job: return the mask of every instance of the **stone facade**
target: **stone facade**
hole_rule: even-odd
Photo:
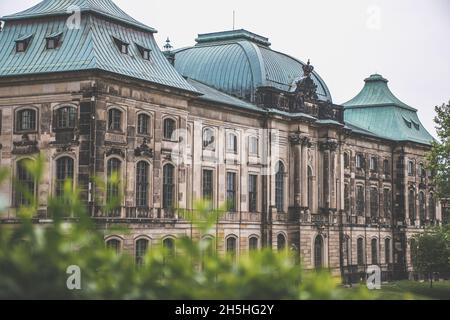
[[[82,196],[94,218],[105,232],[105,238],[115,237],[121,241],[124,250],[135,252],[135,239],[148,238],[154,246],[167,237],[198,234],[183,217],[194,208],[195,200],[202,197],[202,169],[213,170],[213,205],[217,208],[226,205],[226,172],[237,173],[236,212],[225,214],[209,236],[217,238],[217,250],[224,253],[228,236],[237,238],[237,252],[249,251],[249,237],[257,237],[259,247],[288,248],[297,250],[306,267],[313,268],[318,263],[336,272],[353,273],[364,270],[364,265],[378,262],[386,272],[398,268],[398,272],[410,270],[411,266],[407,239],[427,226],[441,221],[439,207],[432,218],[428,207],[426,220],[420,221],[418,197],[414,199],[416,211],[412,214],[408,209],[408,190],[424,191],[427,199],[433,190],[426,177],[419,176],[419,164],[423,162],[428,147],[409,143],[399,144],[351,132],[342,126],[316,123],[279,116],[260,116],[214,103],[208,103],[175,91],[132,82],[126,83],[114,77],[87,76],[85,80],[72,79],[68,77],[63,80],[47,77],[44,84],[27,78],[14,83],[3,83],[0,89],[1,123],[1,165],[12,168],[14,178],[18,161],[24,158],[35,158],[40,151],[46,159],[43,181],[36,186],[35,193],[39,200],[39,221],[45,223],[50,217],[46,210],[48,196],[55,193],[56,159],[69,156],[75,162],[74,185],[82,190]],[[106,162],[113,157],[121,162],[120,176],[124,197],[120,211],[113,214],[101,210],[105,196],[97,192],[90,179],[93,175],[106,178]],[[53,127],[55,112],[60,106],[73,106],[77,109],[78,119],[76,129],[70,132],[70,139],[59,139]],[[145,160],[149,165],[149,208],[136,208],[136,163]],[[163,192],[162,169],[168,162],[175,166],[175,206],[181,210],[172,213],[163,209]],[[17,112],[25,108],[35,108],[39,119],[36,129],[24,134],[16,129]],[[265,131],[260,129],[271,129],[278,134],[279,155],[277,160],[266,162],[262,158]],[[3,184],[1,192],[11,207],[1,218],[2,223],[15,223],[16,217],[14,186],[11,179],[9,184]],[[266,171],[274,168],[278,160],[284,164],[283,209],[277,211],[275,174]],[[113,132],[107,129],[108,112],[112,107],[122,111],[121,131]],[[257,175],[256,212],[249,212],[248,174]],[[170,141],[163,137],[163,122],[168,116],[175,121],[180,134]],[[141,112],[150,115],[150,130],[147,136],[137,134],[137,117]],[[237,135],[238,153],[227,153],[226,137],[229,130]],[[203,149],[204,128],[213,129],[215,140],[213,149]],[[258,135],[260,147],[257,155],[249,155],[248,136]],[[108,229],[113,224],[125,224],[131,232],[124,235],[111,233]],[[363,212],[357,212],[357,186],[364,188]],[[358,267],[358,238],[364,239],[364,263]],[[377,189],[377,207],[371,208],[371,188]],[[144,144],[153,152],[142,155],[136,152]],[[373,260],[372,239],[376,239],[378,259]],[[414,172],[408,175],[408,161],[414,161]],[[323,244],[320,249],[314,247],[317,237],[321,237]],[[370,168],[370,157],[376,157],[378,166]],[[19,147],[21,141],[27,141],[33,148]],[[358,168],[356,158],[360,154],[365,159]],[[172,158],[179,152],[186,155],[182,160]],[[384,173],[383,163],[386,159],[389,165]],[[391,204],[385,207],[386,195]],[[386,250],[386,238],[391,248]]]

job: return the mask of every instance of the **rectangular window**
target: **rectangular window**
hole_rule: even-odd
[[[349,190],[349,186],[348,184],[344,184],[344,210],[347,212],[349,212],[350,208],[350,199]]]
[[[236,212],[236,173],[231,172],[227,172],[227,201],[228,211],[231,212]]]
[[[378,159],[374,157],[373,156],[370,160],[370,170],[373,171],[377,171],[378,167]]]
[[[356,210],[358,215],[363,216],[364,216],[365,208],[364,197],[364,187],[360,185],[357,186],[356,199]]]
[[[213,171],[211,170],[203,170],[203,198],[204,200],[212,202],[213,198]]]
[[[383,165],[383,171],[385,175],[390,175],[389,161],[388,160],[384,160]]]
[[[249,175],[249,183],[248,187],[249,195],[249,212],[257,212],[257,181],[258,177],[255,175]]]
[[[363,155],[359,154],[356,157],[356,168],[358,169],[362,169],[364,165],[364,160]]]
[[[227,136],[227,151],[231,153],[236,153],[237,155],[237,149],[238,151],[237,144],[237,137],[235,134],[229,133]]]
[[[376,188],[371,188],[370,191],[370,205],[371,217],[374,218],[378,217],[379,206],[378,199],[378,189]]]
[[[388,218],[391,216],[391,209],[392,211],[391,204],[391,196],[390,191],[389,189],[385,189],[383,190],[384,206],[384,215],[387,219]]]
[[[249,137],[249,154],[252,155],[258,155],[258,138],[254,137]]]

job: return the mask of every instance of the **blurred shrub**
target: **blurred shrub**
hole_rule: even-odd
[[[290,252],[280,253],[268,249],[242,254],[237,261],[232,256],[215,253],[215,242],[184,237],[176,240],[176,254],[172,255],[162,246],[150,247],[141,266],[137,266],[132,255],[125,252],[119,255],[105,247],[104,235],[90,218],[79,198],[77,190],[72,190],[71,184],[67,181],[63,198],[50,198],[48,210],[52,215],[53,221],[47,224],[32,223],[37,211],[36,201],[18,211],[21,223],[14,225],[0,224],[0,299],[233,299],[365,299],[375,297],[362,286],[358,289],[344,289],[339,286],[339,279],[333,278],[327,271],[313,272],[304,272]],[[207,203],[199,202],[196,206],[196,215],[191,221],[202,235],[212,228],[221,210],[211,212]],[[67,277],[66,270],[71,264],[81,268],[81,290],[70,291],[66,285]],[[41,177],[43,162],[42,157],[28,167],[38,181]],[[0,173],[0,179],[5,179],[7,175],[4,169]],[[68,212],[73,219],[67,220]]]

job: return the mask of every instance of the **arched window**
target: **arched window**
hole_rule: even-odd
[[[37,117],[37,111],[34,109],[23,109],[19,111],[18,111],[16,115],[16,131],[36,131],[37,125],[36,119]]]
[[[215,148],[215,141],[214,132],[212,129],[208,128],[205,128],[203,132],[203,149],[208,150],[214,150]]]
[[[307,194],[308,206],[311,211],[313,208],[313,194],[314,196],[313,187],[313,173],[311,167],[308,166],[308,170],[307,172],[308,176],[307,187],[308,196]]]
[[[370,191],[370,203],[371,217],[373,218],[377,218],[379,214],[379,206],[378,193],[378,189],[373,187]]]
[[[423,163],[422,162],[419,166],[419,174],[421,178],[425,178],[426,176],[426,171]]]
[[[362,238],[358,238],[357,241],[357,262],[359,266],[360,266],[364,265],[365,261],[364,256],[364,239]]]
[[[350,237],[346,235],[344,238],[343,245],[343,253],[346,264],[346,265],[350,265],[351,247],[351,242]]]
[[[170,118],[166,118],[164,121],[164,139],[169,140],[174,140],[174,138],[173,136],[176,129],[176,121]]]
[[[249,139],[249,154],[252,155],[258,155],[258,138],[254,136],[250,136]]]
[[[166,164],[163,169],[163,208],[167,210],[168,209],[173,209],[174,205],[174,166],[170,164]]]
[[[141,135],[149,135],[150,131],[150,116],[146,114],[142,114],[142,113],[138,115],[138,124],[137,133]]]
[[[72,129],[76,127],[77,121],[78,116],[76,107],[71,106],[64,106],[66,107],[62,107],[55,110],[55,129]]]
[[[418,251],[417,245],[417,241],[415,239],[411,239],[410,244],[410,252],[411,262],[414,266],[415,262],[415,261],[417,254],[417,249]]]
[[[60,157],[56,162],[56,196],[61,198],[64,194],[64,185],[66,181],[71,180],[73,181],[74,177],[74,161],[72,158],[68,157]]]
[[[415,220],[416,216],[415,203],[415,194],[414,190],[411,190],[409,191],[408,202],[409,217],[411,220]]]
[[[319,236],[316,236],[314,244],[314,265],[316,269],[319,269],[323,267],[323,255],[324,257],[323,250],[323,240],[322,236],[318,235]]]
[[[279,234],[277,237],[277,247],[278,251],[282,251],[285,250],[286,246],[286,239],[284,235],[283,234]]]
[[[278,212],[284,212],[284,189],[285,169],[284,165],[280,160],[277,164],[276,170],[275,183],[275,204]]]
[[[429,196],[429,219],[433,221],[436,220],[436,205],[434,195],[431,193]]]
[[[371,249],[372,261],[372,265],[377,265],[378,263],[378,242],[375,238],[371,240]]]
[[[345,169],[349,169],[350,165],[350,158],[348,153],[346,151],[344,154],[344,167]]]
[[[119,180],[120,182],[121,161],[116,158],[112,158],[108,160],[107,165],[107,175],[108,179],[107,184],[107,201],[117,201],[120,195],[119,192],[119,183],[116,181],[112,181],[112,179],[113,175],[117,175],[119,176]]]
[[[390,238],[386,238],[385,241],[385,260],[386,264],[390,264],[391,262],[391,240]]]
[[[108,115],[108,129],[114,131],[122,131],[122,111],[118,110],[120,109],[113,108],[109,110]]]
[[[233,257],[233,259],[235,259],[237,252],[237,239],[234,237],[228,237],[226,241],[226,253]]]
[[[409,176],[413,176],[414,174],[414,163],[413,161],[409,161],[408,164],[408,174]]]
[[[117,239],[111,239],[106,241],[106,246],[109,250],[113,250],[116,254],[119,254],[121,250],[121,241]]]
[[[149,245],[149,241],[146,239],[140,239],[136,241],[135,254],[135,259],[136,263],[138,266],[142,266],[144,264],[144,260],[145,256],[147,253]]]
[[[233,133],[228,133],[227,136],[227,152],[237,154],[238,150],[237,135]]]
[[[365,205],[364,188],[362,185],[358,185],[356,191],[356,210],[358,215],[360,216],[364,216],[365,210]]]
[[[419,212],[421,223],[424,223],[426,219],[426,211],[425,196],[423,192],[420,192],[419,195]]]
[[[14,189],[16,190],[15,197],[15,206],[18,208],[22,206],[27,206],[31,205],[32,201],[35,197],[36,193],[36,184],[34,178],[27,168],[27,163],[33,160],[24,159],[17,162],[17,170],[16,177],[18,186]]]
[[[137,163],[136,170],[136,207],[142,207],[147,208],[149,205],[149,165],[146,161],[141,161]]]
[[[249,238],[249,249],[250,251],[254,251],[258,249],[258,238],[254,236]]]
[[[163,240],[163,247],[166,252],[165,253],[167,258],[172,257],[175,255],[175,243],[174,239],[170,238],[167,238]]]

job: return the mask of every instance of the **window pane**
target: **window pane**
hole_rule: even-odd
[[[165,119],[164,122],[164,138],[170,140],[174,139],[173,138],[173,134],[175,130],[175,121],[172,119]]]
[[[163,208],[167,210],[168,209],[172,209],[174,204],[174,168],[172,165],[168,164],[164,166],[163,171]]]
[[[144,114],[140,114],[138,117],[138,134],[147,135],[149,134],[149,126],[150,118],[149,116]]]
[[[285,249],[286,247],[286,240],[284,236],[285,235],[279,234],[277,237],[277,247],[278,251],[281,251]]]
[[[136,243],[136,250],[135,255],[136,263],[138,266],[142,266],[144,264],[144,260],[146,253],[147,255],[149,241],[146,239],[139,239]]]
[[[122,113],[120,110],[116,109],[110,109],[109,112],[109,129],[111,130],[115,130],[119,131],[121,130],[122,118]]]
[[[227,175],[227,197],[228,211],[231,212],[236,212],[236,173],[228,172]]]
[[[203,198],[204,200],[212,202],[213,198],[213,171],[211,170],[203,170]]]
[[[257,250],[258,248],[258,238],[254,237],[251,237],[249,240],[249,250],[252,251]]]
[[[322,268],[323,266],[323,240],[321,236],[317,236],[315,240],[314,247],[314,262],[315,268]]]
[[[257,212],[257,176],[255,175],[249,175],[249,183],[248,187],[249,191],[249,212]]]
[[[112,174],[116,174],[120,175],[121,163],[121,161],[116,158],[112,158],[108,160],[107,165],[107,175],[108,179],[107,184],[107,201],[111,201],[116,200],[119,198],[119,185],[116,183],[112,183],[110,178],[114,175]]]
[[[149,205],[149,166],[147,162],[142,161],[137,164],[136,169],[136,207],[142,207],[147,208]]]
[[[18,125],[18,130],[23,131],[36,130],[36,110],[27,109],[26,110],[22,110],[18,112],[18,120],[17,127]]]
[[[374,265],[378,264],[378,241],[376,239],[372,239],[371,243],[371,247],[372,263]]]
[[[73,180],[74,178],[74,162],[72,158],[66,157],[65,157],[58,159],[56,162],[56,197],[60,197],[64,196],[64,186],[65,182],[69,179]]]
[[[358,238],[357,243],[357,261],[358,265],[364,265],[364,239],[362,238]]]
[[[17,177],[16,177],[18,185],[16,189],[15,199],[15,203],[16,207],[27,206],[31,205],[31,201],[35,196],[35,181],[33,177],[30,172],[26,168],[26,162],[30,160],[22,160],[17,163]]]
[[[278,212],[284,212],[284,177],[285,173],[284,170],[284,166],[280,161],[277,166],[278,166],[278,168],[275,179],[275,195],[276,207]]]

